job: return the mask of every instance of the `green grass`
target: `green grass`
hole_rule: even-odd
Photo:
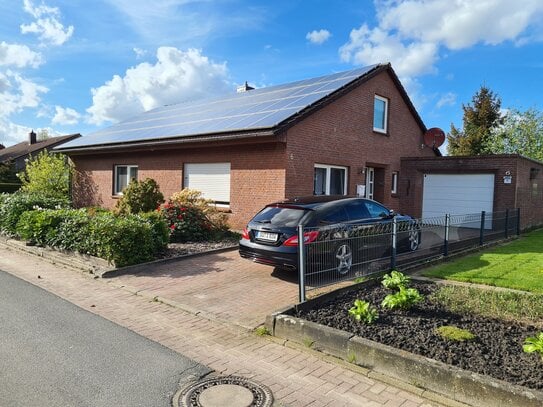
[[[473,283],[477,283],[526,291],[543,294],[543,228],[526,234],[513,242],[456,260],[430,268],[422,274],[426,276]]]
[[[486,317],[530,323],[543,327],[543,295],[539,294],[513,292],[509,291],[498,291],[482,289],[475,287],[453,286],[443,286],[431,296],[431,300],[439,303],[449,310],[456,313],[477,314]]]

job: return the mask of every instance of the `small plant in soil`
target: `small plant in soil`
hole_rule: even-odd
[[[265,336],[270,335],[270,332],[267,327],[263,326],[260,326],[256,328],[254,332],[255,332],[256,335],[261,336]]]
[[[445,339],[455,341],[467,341],[472,340],[476,338],[476,336],[468,330],[459,328],[455,326],[442,326],[436,329],[436,333]]]
[[[397,309],[401,309],[406,310],[410,308],[417,303],[423,300],[424,297],[420,294],[418,290],[414,288],[407,288],[401,287],[397,293],[387,295],[383,300],[381,304],[382,308]]]
[[[410,278],[402,273],[395,270],[393,270],[390,274],[386,274],[383,276],[382,283],[383,286],[388,289],[394,289],[398,290],[402,287],[406,288],[410,282]]]
[[[378,318],[378,310],[374,307],[368,302],[359,299],[354,300],[354,306],[350,308],[348,312],[356,321],[361,322],[368,324],[375,322]]]
[[[534,352],[538,353],[542,357],[541,358],[543,362],[543,332],[540,332],[537,336],[533,337],[530,337],[526,338],[523,347],[524,352],[528,353],[532,353]]]

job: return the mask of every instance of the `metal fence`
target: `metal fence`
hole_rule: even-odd
[[[300,302],[304,302],[308,291],[347,281],[353,281],[371,274],[396,269],[401,270],[420,263],[490,242],[505,239],[511,236],[520,234],[520,209],[495,212],[482,212],[477,214],[449,215],[432,218],[405,220],[398,221],[396,217],[384,222],[361,224],[336,224],[311,228],[299,226],[298,231],[299,296]]]

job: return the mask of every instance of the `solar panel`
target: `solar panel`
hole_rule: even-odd
[[[61,149],[107,144],[113,144],[149,140],[158,140],[166,138],[194,136],[205,134],[272,128],[297,113],[374,69],[377,65],[370,66],[305,80],[202,100],[191,101],[173,105],[164,106],[141,114],[128,120],[71,141],[62,145]]]

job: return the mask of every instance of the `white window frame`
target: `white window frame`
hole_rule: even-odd
[[[115,165],[114,168],[114,189],[113,194],[116,196],[121,196],[123,195],[122,191],[119,191],[118,184],[118,168],[125,167],[126,167],[127,171],[126,178],[127,176],[126,185],[127,186],[128,186],[131,180],[130,175],[131,169],[135,168],[137,169],[139,175],[139,170],[137,165],[132,165],[134,164],[128,165],[123,164],[119,165]]]
[[[321,168],[326,170],[325,193],[325,195],[330,195],[331,168],[332,169],[341,169],[345,171],[344,174],[344,188],[343,195],[347,195],[347,191],[348,187],[347,185],[348,177],[348,168],[343,166],[339,166],[319,164],[315,164],[313,169],[317,168]],[[314,189],[314,184],[313,187]]]
[[[392,180],[391,193],[393,194],[397,194],[398,192],[399,171],[393,171],[392,174]]]
[[[374,105],[373,126],[373,131],[381,133],[386,134],[388,129],[388,107],[389,101],[387,98],[379,96],[380,95],[374,95]],[[375,127],[375,101],[378,100],[384,102],[385,106],[384,107],[384,113],[383,128]]]

